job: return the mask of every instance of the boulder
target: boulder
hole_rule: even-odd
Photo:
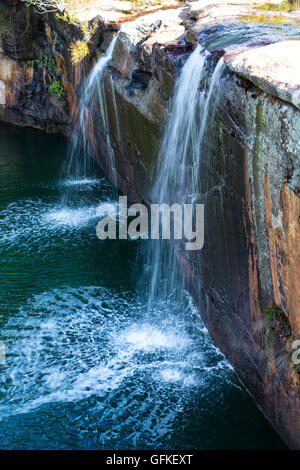
[[[285,101],[289,102],[300,109],[300,65],[299,60],[294,60],[300,56],[300,41],[296,40],[284,41],[258,48],[249,49],[242,53],[227,61],[227,64],[231,70],[248,79],[262,90]]]

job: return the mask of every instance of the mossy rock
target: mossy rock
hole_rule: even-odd
[[[264,316],[270,327],[277,334],[282,337],[287,337],[291,335],[291,328],[290,323],[288,318],[285,314],[280,308],[275,305],[266,308],[264,312]]]

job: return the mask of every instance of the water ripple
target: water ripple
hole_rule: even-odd
[[[185,328],[179,333],[175,323],[173,327],[162,311],[160,326],[145,323],[143,316],[146,307],[142,305],[138,308],[120,295],[99,287],[88,287],[78,289],[56,289],[36,296],[19,310],[18,314],[8,322],[2,331],[7,345],[8,358],[1,377],[3,393],[0,403],[0,412],[2,419],[9,414],[26,413],[48,403],[61,402],[74,402],[94,396],[101,396],[105,402],[128,387],[129,393],[124,406],[128,406],[133,394],[144,392],[140,382],[160,382],[158,389],[162,387],[178,384],[182,387],[206,386],[210,380],[212,367],[224,378],[230,369],[228,364],[220,353],[216,355],[215,349],[210,346],[209,338],[196,327],[198,339],[192,338]],[[159,392],[154,400],[162,400]],[[133,376],[135,381],[131,383]]]

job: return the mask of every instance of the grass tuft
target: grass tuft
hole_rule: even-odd
[[[271,2],[267,3],[257,8],[264,11],[280,11],[289,12],[293,10],[298,9],[300,8],[300,0],[291,1],[289,0],[284,0],[280,3],[273,3]]]
[[[54,94],[56,95],[58,99],[63,100],[65,96],[65,92],[62,84],[59,80],[55,80],[50,84],[49,88],[49,92]]]
[[[71,52],[72,64],[76,64],[81,62],[89,53],[90,52],[87,43],[81,40],[79,40],[71,44]]]
[[[267,307],[264,312],[264,315],[267,321],[270,325],[272,329],[272,330],[276,331],[280,336],[290,336],[291,332],[291,328],[288,317],[285,314],[280,308],[275,305],[274,305]]]

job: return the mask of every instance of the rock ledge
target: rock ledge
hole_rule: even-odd
[[[257,48],[249,49],[231,58],[225,56],[225,60],[229,68],[236,73],[246,78],[252,82],[262,90],[285,101],[289,102],[300,109],[300,62],[297,60],[300,55],[300,41],[296,40],[288,40]]]

